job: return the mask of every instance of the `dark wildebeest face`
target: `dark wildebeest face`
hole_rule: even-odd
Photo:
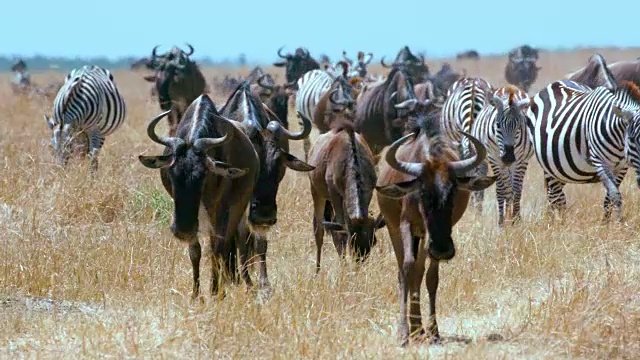
[[[451,161],[446,159],[456,158],[455,152],[446,141],[438,136],[428,136],[427,144],[415,142],[425,140],[424,137],[416,137],[415,133],[408,134],[392,144],[385,155],[385,159],[390,167],[400,172],[415,177],[415,179],[376,188],[382,195],[391,198],[401,198],[409,194],[415,196],[424,225],[428,232],[430,241],[429,246],[429,253],[432,258],[438,260],[447,260],[455,257],[455,249],[452,237],[452,222],[456,195],[459,189],[474,191],[485,189],[495,181],[495,177],[475,176],[467,178],[466,174],[480,164],[486,156],[486,150],[480,141],[468,134],[463,132],[464,136],[468,137],[477,151],[470,159]],[[415,150],[428,154],[427,160],[423,162],[410,162],[402,161],[396,158],[396,153],[399,147],[410,139],[414,139],[414,143],[408,146],[423,146],[427,149]]]
[[[311,57],[309,53],[306,49],[300,48],[297,49],[294,55],[288,54],[282,55],[282,46],[278,51],[278,56],[284,60],[279,62],[275,62],[273,65],[277,67],[285,67],[285,72],[286,82],[289,84],[293,84],[303,75],[310,70],[319,69],[320,67],[319,63]]]
[[[347,221],[348,229],[345,229],[342,224],[328,221],[323,221],[323,225],[327,230],[336,232],[338,235],[345,236],[351,236],[353,239],[353,249],[356,255],[356,261],[360,262],[367,258],[373,248],[377,243],[376,230],[383,228],[386,225],[384,219],[380,213],[376,219],[370,216]]]
[[[146,81],[155,83],[156,91],[160,105],[162,110],[167,110],[171,109],[172,101],[169,90],[172,84],[181,81],[185,74],[189,73],[195,65],[188,57],[193,54],[194,50],[192,46],[188,45],[190,50],[188,53],[174,46],[170,52],[162,55],[157,55],[157,50],[158,46],[154,47],[149,64],[151,68],[155,69],[155,74],[143,77]]]
[[[264,104],[266,104],[270,110],[272,110],[283,125],[288,126],[288,108],[291,86],[288,84],[280,85],[276,85],[274,80],[270,75],[266,74],[258,80],[258,86],[262,89],[259,93],[260,97]]]
[[[527,135],[522,132],[525,130],[526,118],[526,111],[529,105],[530,101],[528,96],[518,98],[519,89],[510,87],[510,91],[503,92],[504,96],[502,96],[496,92],[489,96],[489,103],[496,108],[496,115],[494,123],[495,128],[496,140],[498,146],[500,158],[504,166],[511,166],[516,160],[514,148],[519,138]]]
[[[167,146],[164,155],[156,156],[138,156],[141,163],[148,168],[165,170],[168,180],[168,191],[174,199],[174,213],[171,231],[180,240],[190,240],[197,236],[198,226],[198,214],[204,189],[205,181],[209,173],[232,179],[245,175],[246,170],[234,168],[225,163],[213,160],[208,154],[209,150],[223,145],[232,138],[231,124],[227,124],[228,133],[219,138],[202,138],[185,140],[179,137],[160,137],[155,132],[155,128],[158,122],[171,111],[166,111],[152,120],[147,129],[148,136],[155,142]],[[206,97],[202,97],[200,106],[216,106]],[[205,122],[199,118],[198,123]]]
[[[384,63],[384,56],[381,60],[381,65],[386,68],[391,68],[399,65],[404,67],[414,83],[419,83],[424,81],[429,78],[430,72],[428,67],[425,62],[424,56],[416,57],[409,49],[407,45],[399,51],[393,64],[389,65]]]
[[[277,223],[277,207],[276,198],[280,183],[287,168],[297,171],[310,171],[314,168],[298,159],[288,152],[288,140],[301,140],[307,137],[311,130],[311,122],[302,116],[303,128],[299,133],[294,133],[283,127],[279,121],[269,121],[268,111],[262,106],[262,101],[251,92],[249,83],[245,81],[238,86],[221,110],[222,114],[241,123],[247,135],[251,141],[260,160],[260,168],[257,185],[254,189],[250,205],[248,218],[251,225],[258,230],[263,227],[268,227]]]

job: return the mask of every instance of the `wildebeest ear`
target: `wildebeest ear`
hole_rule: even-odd
[[[285,153],[285,158],[286,166],[295,171],[306,172],[311,171],[315,169],[315,166],[310,165],[304,162],[297,158],[293,155],[288,153]]]
[[[376,190],[381,194],[386,197],[393,198],[401,198],[406,195],[419,189],[420,183],[419,179],[414,179],[412,180],[398,183],[384,186],[380,187],[376,186]]]
[[[335,222],[323,221],[323,223],[322,223],[326,230],[333,231],[343,232],[347,232],[342,224],[336,223]]]
[[[231,165],[227,163],[219,161],[209,159],[206,162],[207,169],[212,173],[226,178],[233,179],[238,178],[245,175],[248,169],[242,169],[231,167]]]
[[[145,80],[149,82],[154,82],[156,79],[156,75],[147,75],[143,77],[144,79]]]
[[[282,61],[278,62],[274,62],[273,65],[273,66],[278,67],[284,67],[286,65],[286,61]]]
[[[478,191],[483,190],[487,188],[493,184],[496,180],[498,176],[475,176],[473,177],[457,177],[458,185],[462,188],[471,191]]]
[[[163,168],[171,166],[175,160],[173,153],[168,155],[150,156],[145,156],[141,155],[138,157],[140,162],[146,167],[154,169]]]

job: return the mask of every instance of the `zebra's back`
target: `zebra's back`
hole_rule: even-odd
[[[460,131],[470,132],[472,124],[474,120],[485,106],[487,102],[486,93],[490,86],[487,82],[481,79],[471,78],[464,78],[454,82],[447,92],[447,98],[443,106],[441,118],[443,132],[450,141],[456,142],[460,142],[462,138]]]
[[[124,121],[126,110],[125,103],[116,86],[113,76],[109,70],[95,66],[84,66],[72,70],[65,78],[65,83],[59,90],[54,100],[53,114],[55,119],[59,122],[76,125],[80,131],[97,130],[103,137],[112,133],[120,127]]]
[[[306,117],[313,120],[313,112],[320,99],[330,88],[334,80],[326,71],[317,69],[305,73],[298,81],[298,90],[296,94],[296,110],[303,114]]]
[[[539,163],[546,172],[565,183],[587,183],[599,181],[595,166],[591,157],[596,156],[616,167],[624,166],[624,135],[606,122],[612,122],[612,107],[616,98],[608,89],[601,87],[593,89],[572,81],[562,80],[550,84],[534,96],[528,115],[532,123],[533,144]]]

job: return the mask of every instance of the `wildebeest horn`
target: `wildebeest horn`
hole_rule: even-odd
[[[426,66],[425,59],[424,55],[422,54],[419,55],[419,56],[421,60],[422,65],[425,66]]]
[[[424,169],[424,165],[420,163],[410,162],[401,161],[396,158],[396,153],[399,147],[403,144],[410,138],[416,135],[416,133],[411,133],[397,140],[391,145],[386,153],[385,158],[390,167],[400,172],[417,177],[421,176]]]
[[[224,136],[217,138],[201,138],[196,140],[193,145],[196,148],[206,153],[210,148],[218,147],[223,145],[230,140],[233,136],[233,131],[228,131]]]
[[[264,88],[269,90],[273,90],[274,86],[270,86],[262,83],[262,80],[269,74],[265,74],[261,76],[260,76],[257,81],[258,85]]]
[[[457,176],[466,176],[466,173],[481,164],[484,160],[486,156],[486,149],[484,145],[476,138],[470,134],[462,131],[460,133],[467,137],[472,144],[475,150],[475,155],[467,159],[456,161],[451,163],[450,166]]]
[[[158,136],[155,132],[155,128],[159,121],[165,117],[165,116],[171,112],[171,109],[160,114],[153,119],[152,119],[147,128],[147,133],[150,139],[155,142],[163,145],[169,147],[174,148],[178,144],[184,140],[176,137],[164,137]]]
[[[283,56],[281,53],[281,52],[284,47],[285,46],[283,46],[279,48],[277,52],[278,56],[284,59],[288,59],[288,54],[287,56]]]
[[[382,57],[380,62],[383,67],[386,68],[390,68],[392,67],[384,63],[384,60],[385,56],[384,56]]]
[[[312,128],[312,125],[310,120],[299,112],[296,112],[302,121],[303,129],[297,133],[293,133],[288,129],[282,126],[281,122],[275,121],[270,121],[268,125],[267,124],[267,129],[273,133],[281,132],[287,140],[301,140],[309,136]]]
[[[413,109],[417,105],[418,101],[418,100],[414,98],[415,99],[409,99],[402,102],[393,106],[397,109],[408,109],[406,108]]]
[[[194,53],[194,48],[188,43],[185,44],[189,47],[190,51],[185,55],[190,56]]]
[[[158,56],[157,53],[157,47],[158,49],[159,45],[157,45],[153,48],[152,53],[151,62],[154,62]]]

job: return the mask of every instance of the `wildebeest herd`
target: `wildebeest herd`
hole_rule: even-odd
[[[398,332],[404,343],[412,339],[440,339],[434,308],[441,261],[452,259],[456,253],[451,231],[467,210],[468,202],[482,212],[483,191],[495,183],[499,228],[519,220],[524,176],[533,154],[541,165],[550,206],[562,210],[566,205],[564,184],[601,182],[605,187],[604,222],[615,212],[616,220],[621,220],[620,184],[631,164],[640,183],[640,59],[607,64],[600,54],[591,55],[584,67],[554,81],[535,94],[527,94],[541,69],[537,64],[538,50],[526,45],[510,51],[505,69],[506,86],[497,87],[482,78],[454,72],[446,63],[440,71],[432,74],[423,56],[417,56],[405,45],[392,62],[379,61],[389,72],[384,76],[373,76],[366,70],[374,54],[359,52],[355,64],[344,51],[338,62],[316,61],[304,47],[290,53],[276,51],[280,60],[273,65],[285,68],[285,79],[281,83],[257,66],[244,80],[226,79],[227,102],[217,105],[208,94],[212,91],[197,64],[190,57],[194,52],[175,47],[161,55],[155,46],[149,59],[132,64],[154,71],[144,79],[151,82],[162,112],[147,124],[148,139],[166,147],[162,155],[138,157],[146,168],[159,169],[161,182],[174,203],[171,231],[176,238],[187,243],[193,270],[193,297],[199,296],[201,248],[197,230],[204,225],[209,231],[213,256],[211,293],[223,292],[219,285],[228,280],[253,285],[247,269],[251,253],[260,256],[259,288],[269,290],[266,259],[268,230],[278,222],[277,194],[286,169],[308,173],[313,210],[313,229],[317,246],[316,272],[320,270],[321,250],[325,231],[329,232],[340,257],[352,252],[357,262],[366,261],[377,241],[376,230],[387,227],[398,265],[400,316]],[[126,106],[110,70],[88,65],[69,72],[53,101],[52,115],[44,117],[52,133],[51,143],[58,164],[64,165],[77,147],[92,160],[92,173],[98,171],[98,154],[107,136],[120,128],[126,116]],[[430,303],[429,324],[424,328],[420,311],[420,292],[425,273]],[[294,98],[301,129],[295,132],[289,128],[289,98]],[[304,141],[304,161],[289,152],[289,141]],[[25,64],[16,67],[16,86],[30,83]],[[155,126],[167,117],[169,126],[168,134],[158,135]],[[376,194],[380,212],[372,216],[371,201]],[[478,52],[468,51],[459,58],[479,58]],[[313,127],[321,134],[312,142],[309,137]]]

